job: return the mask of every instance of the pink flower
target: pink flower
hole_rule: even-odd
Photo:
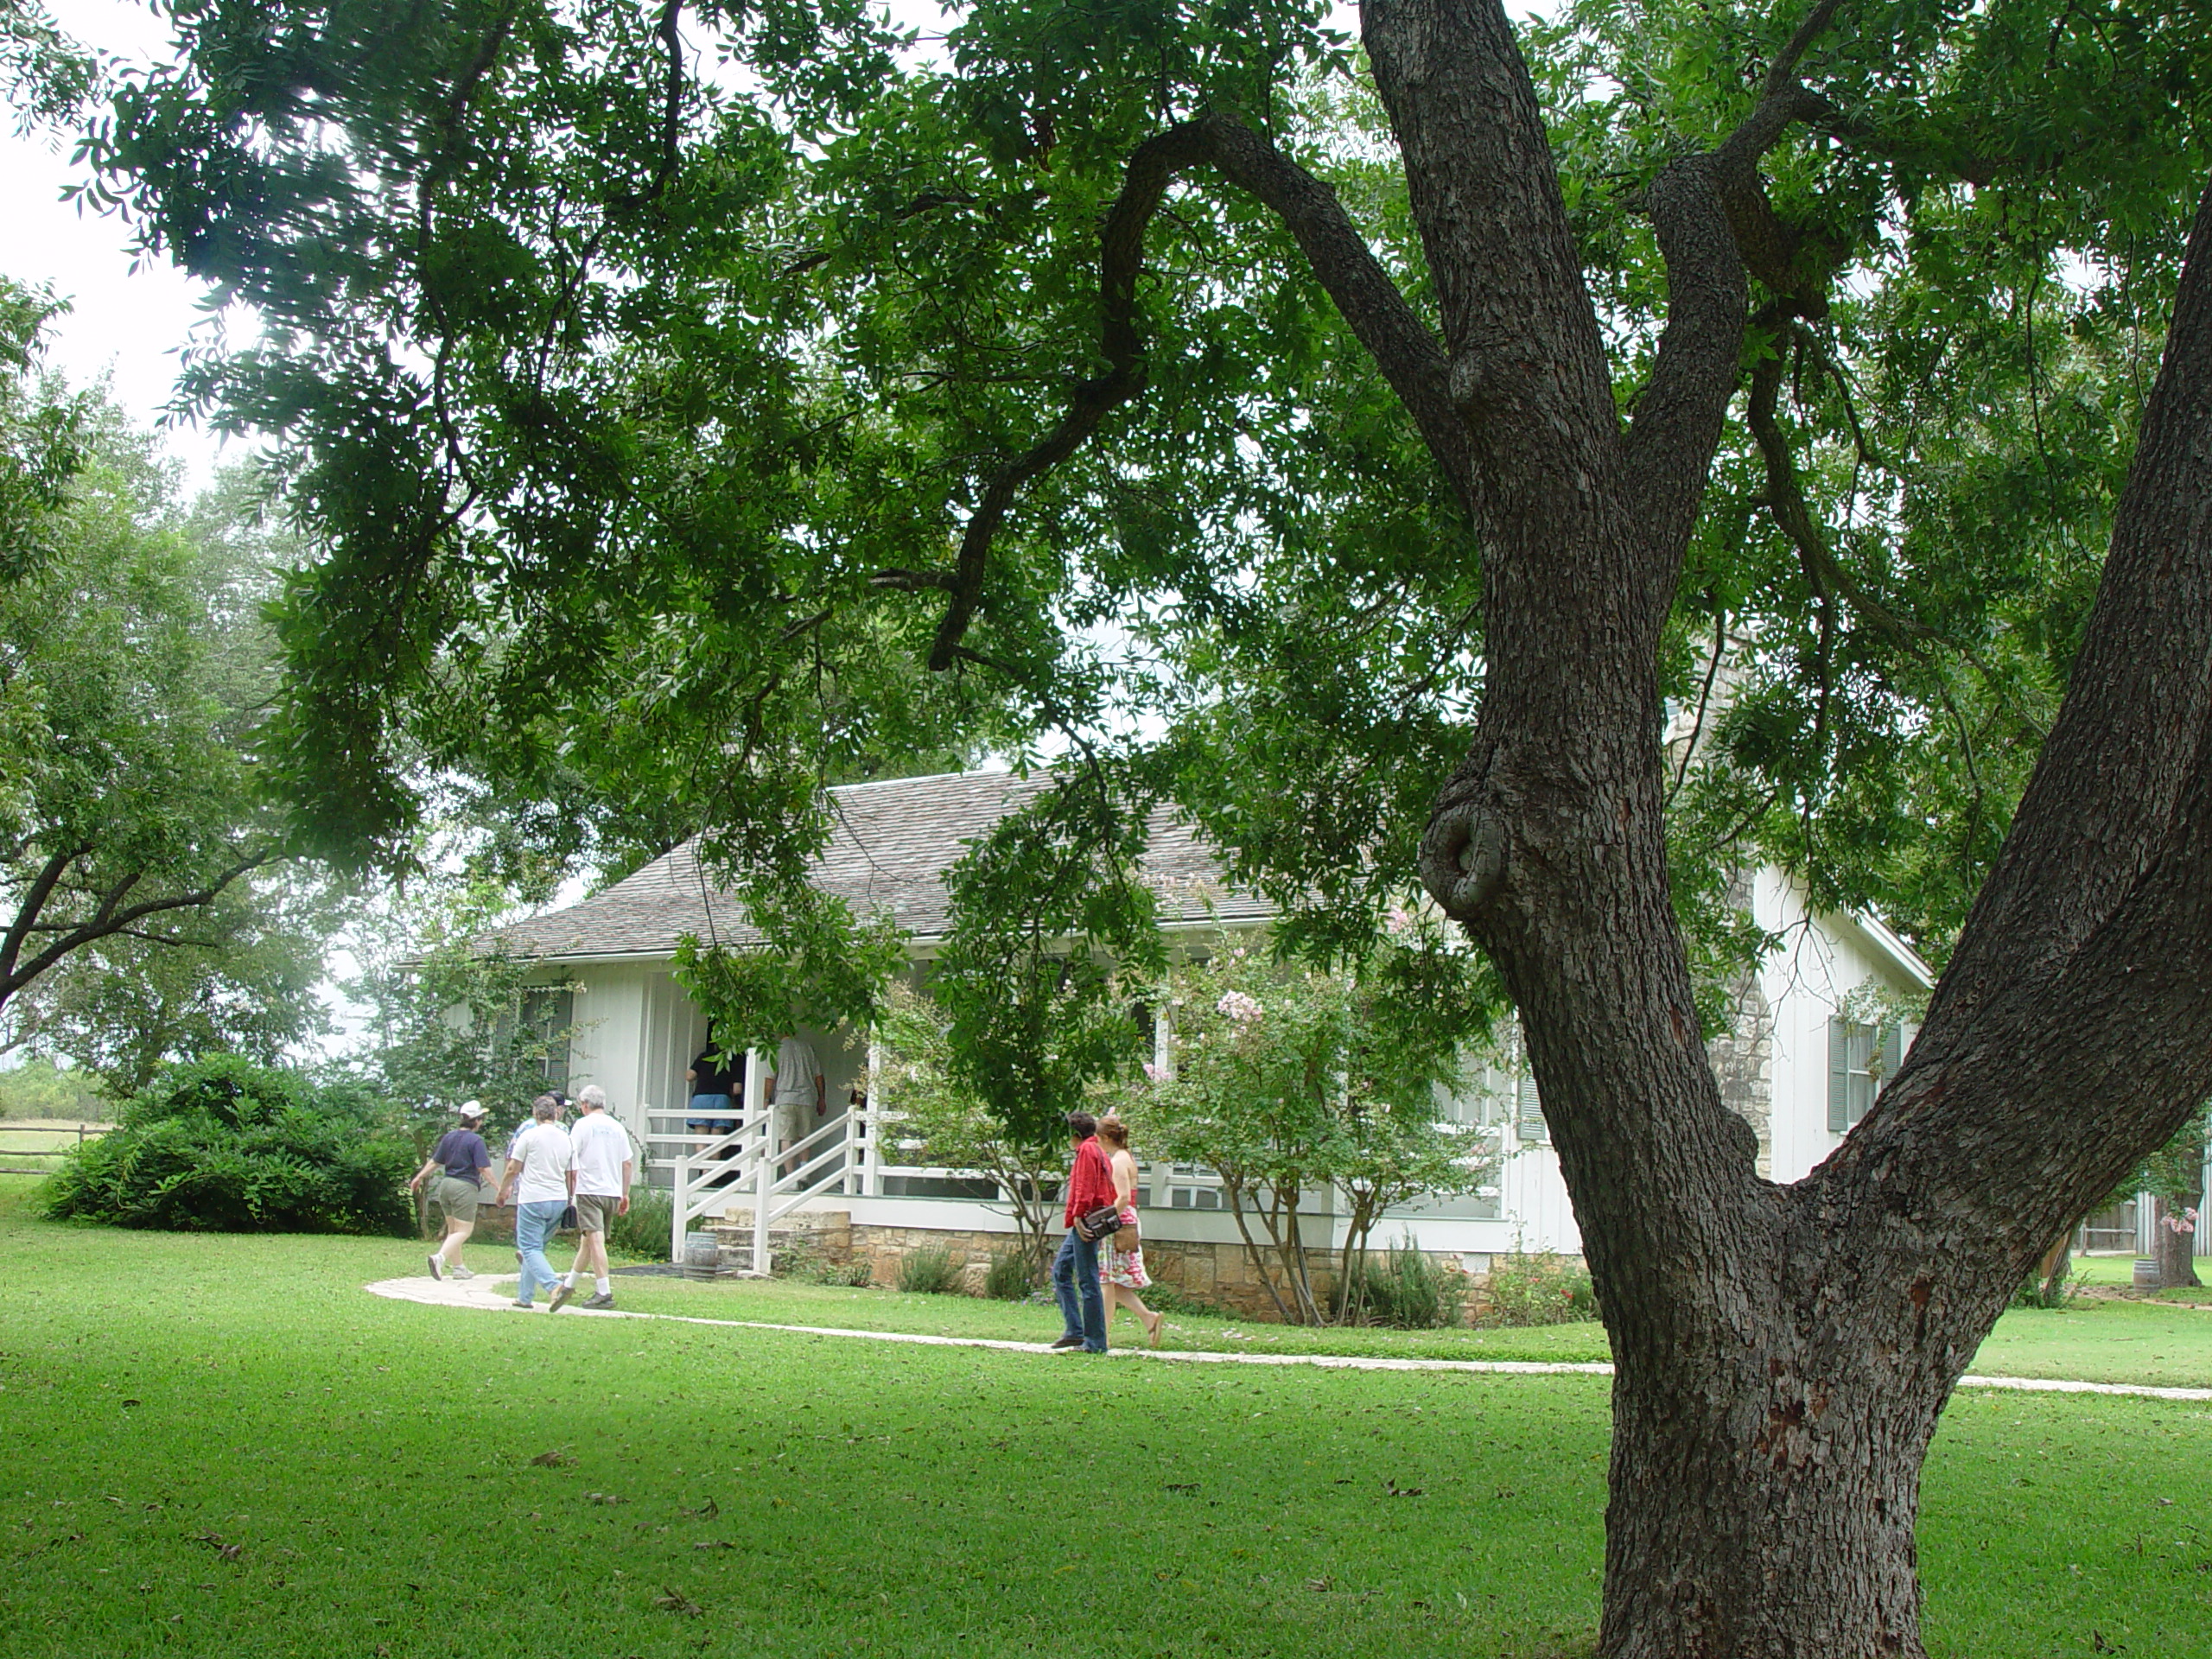
[[[2191,1207],[2182,1211],[2179,1216],[2170,1214],[2161,1217],[2161,1224],[2177,1234],[2193,1234],[2199,1217],[2196,1208]]]
[[[1236,989],[1224,994],[1217,1004],[1217,1012],[1239,1025],[1249,1025],[1263,1018],[1263,1007],[1248,994]]]
[[[1148,1081],[1156,1084],[1165,1080],[1166,1074],[1163,1069],[1153,1062],[1145,1062],[1142,1067],[1143,1072]]]
[[[1392,906],[1386,914],[1386,930],[1393,935],[1401,935],[1412,931],[1415,925],[1415,918],[1408,908],[1401,904]]]

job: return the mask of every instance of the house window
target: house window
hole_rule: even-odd
[[[1177,1209],[1218,1211],[1224,1207],[1217,1176],[1204,1166],[1192,1164],[1175,1164],[1170,1167],[1166,1186],[1166,1205]]]
[[[1878,1027],[1832,1018],[1828,1023],[1829,1065],[1828,1129],[1840,1135],[1861,1121],[1872,1106],[1882,1085],[1898,1069],[1904,1052],[1904,1027],[1897,1022]]]
[[[565,986],[527,989],[523,994],[520,1013],[520,1042],[535,1052],[537,1071],[545,1087],[566,1092],[570,1071],[570,1035],[574,1024],[572,988]]]

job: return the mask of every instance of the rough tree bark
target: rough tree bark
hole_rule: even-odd
[[[1673,287],[1669,325],[1634,423],[1622,431],[1531,84],[1496,0],[1369,0],[1364,40],[1404,160],[1440,308],[1449,387],[1467,429],[1473,510],[1484,548],[1486,692],[1471,753],[1438,802],[1422,855],[1430,889],[1497,963],[1518,1005],[1618,1359],[1601,1650],[1611,1659],[1920,1654],[1914,1535],[1922,1457],[1950,1389],[2007,1299],[2057,1231],[2177,1124],[2212,1082],[2212,197],[2198,215],[2169,345],[2117,524],[2097,609],[2041,766],[1914,1049],[1867,1120],[1819,1171],[1787,1188],[1758,1179],[1751,1135],[1722,1107],[1704,1052],[1664,869],[1656,645],[1736,374],[1764,206],[1758,156],[1817,101],[1795,82],[1796,63],[1834,10],[1822,0],[1769,74],[1758,110],[1718,150],[1670,165],[1648,199]]]

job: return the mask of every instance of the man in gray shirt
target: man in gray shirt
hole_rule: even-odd
[[[779,1150],[785,1150],[814,1132],[826,1111],[826,1079],[812,1048],[802,1038],[793,1035],[785,1037],[779,1046],[775,1070],[766,1082]],[[781,1175],[820,1154],[821,1147],[797,1160],[787,1160],[778,1167]]]

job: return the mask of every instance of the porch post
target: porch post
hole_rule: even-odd
[[[773,1106],[760,1100],[762,1076],[759,1052],[748,1047],[745,1061],[745,1078],[747,1101],[756,1104],[760,1131],[755,1181],[752,1272],[760,1276],[766,1277],[770,1272],[769,1216],[775,1165],[775,1127]]]
[[[690,1151],[688,1144],[674,1160],[672,1190],[673,1198],[671,1252],[671,1261],[681,1267],[685,1263],[685,1241],[690,1199]]]
[[[861,1195],[871,1198],[881,1197],[881,1164],[880,1141],[882,1117],[878,1091],[882,1073],[882,1047],[875,1030],[870,1030],[861,1115],[865,1123],[865,1137],[862,1151]]]

